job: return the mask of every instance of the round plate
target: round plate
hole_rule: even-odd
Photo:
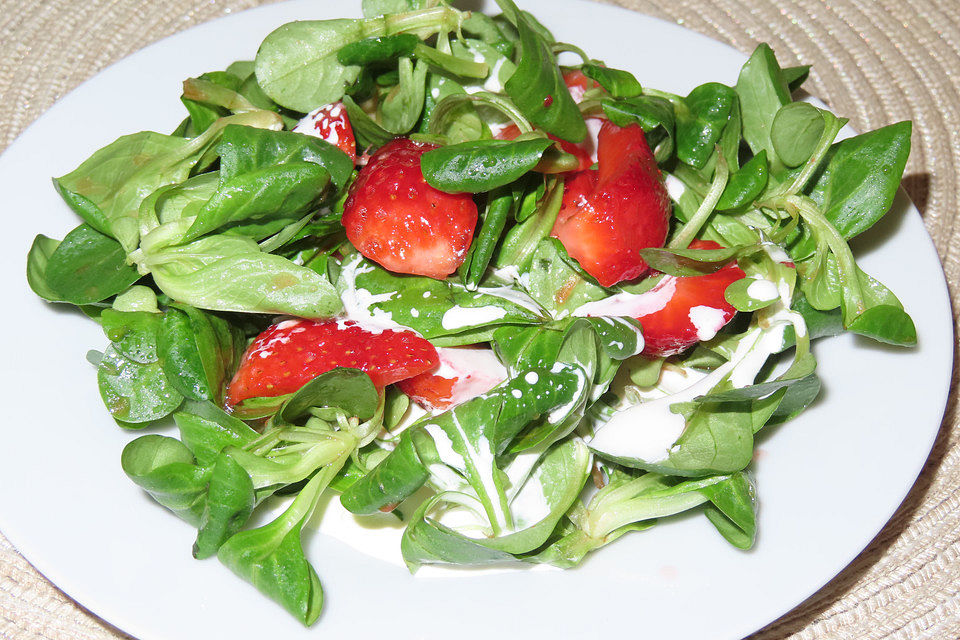
[[[761,503],[758,546],[748,554],[730,547],[701,515],[679,516],[643,533],[633,533],[590,557],[580,569],[498,572],[444,571],[412,576],[401,566],[357,551],[361,538],[347,544],[321,532],[304,535],[307,552],[326,588],[325,612],[311,632],[214,560],[196,561],[189,555],[194,531],[147,498],[120,470],[119,451],[135,435],[117,427],[100,403],[94,369],[83,359],[87,349],[102,349],[107,341],[95,324],[67,307],[46,304],[29,292],[24,276],[25,256],[36,232],[60,238],[78,221],[52,189],[49,178],[67,173],[98,148],[123,134],[143,129],[171,131],[185,114],[178,100],[181,80],[253,56],[264,35],[286,21],[360,13],[358,8],[305,0],[262,7],[207,23],[147,47],[86,82],[41,117],[0,157],[0,177],[6,250],[2,253],[5,352],[0,376],[8,396],[0,457],[0,527],[30,562],[69,595],[117,627],[144,640],[350,637],[434,638],[454,631],[459,638],[486,638],[497,631],[527,638],[608,637],[616,633],[675,639],[738,639],[782,615],[814,592],[849,563],[890,518],[920,472],[939,427],[948,390],[953,340],[946,286],[935,250],[916,210],[903,195],[883,223],[855,243],[863,268],[893,288],[915,320],[921,341],[916,349],[886,348],[848,335],[815,345],[825,390],[817,404],[795,421],[762,433],[755,469]],[[571,0],[528,0],[523,3],[564,41],[574,42],[612,66],[631,69],[643,84],[681,94],[708,80],[734,84],[745,55],[680,27],[615,7]]]

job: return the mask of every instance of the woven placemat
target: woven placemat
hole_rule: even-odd
[[[673,21],[749,52],[761,40],[771,43],[783,64],[813,64],[814,70],[807,88],[862,131],[905,119],[914,120],[913,150],[904,184],[935,241],[952,289],[960,285],[960,229],[956,226],[960,177],[960,4],[955,0],[718,0],[622,0],[616,4]],[[942,431],[918,483],[892,520],[862,554],[832,582],[802,605],[749,640],[960,638],[960,427],[957,423],[955,384]],[[154,41],[198,23],[260,4],[257,0],[168,0],[160,4],[131,0],[43,0],[35,2],[0,0],[0,102],[5,110],[0,127],[0,149],[4,148],[29,124],[60,97],[108,65]],[[111,640],[128,637],[84,610],[44,579],[0,535],[0,637],[21,640]],[[954,298],[954,318],[960,305]]]

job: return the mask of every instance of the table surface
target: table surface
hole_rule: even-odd
[[[806,88],[862,131],[909,118],[914,122],[913,150],[902,184],[917,206],[936,245],[952,291],[960,282],[960,230],[956,224],[960,175],[960,3],[956,0],[749,0],[621,0],[615,4],[672,21],[748,52],[760,41],[771,43],[783,65],[812,64],[814,68]],[[955,365],[952,391],[943,426],[926,467],[903,505],[863,553],[823,589],[787,615],[752,636],[749,640],[959,638],[960,630],[960,427],[957,423]],[[162,4],[127,0],[33,0],[0,0],[0,102],[5,110],[0,126],[0,151],[59,98],[108,65],[154,41],[204,21],[261,4],[258,0],[168,0]],[[0,534],[0,637],[21,640],[111,640],[128,637],[77,605],[33,569]],[[960,305],[953,297],[955,324]]]

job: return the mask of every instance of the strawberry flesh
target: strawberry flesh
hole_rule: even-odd
[[[439,363],[436,350],[429,342],[410,331],[385,330],[379,333],[367,330],[352,321],[331,321],[288,320],[269,327],[256,338],[243,355],[239,367],[228,388],[227,404],[231,406],[251,397],[273,397],[294,392],[314,377],[338,367],[356,368],[366,372],[378,388],[430,370]]]
[[[381,147],[361,170],[351,188],[345,204],[342,219],[347,237],[361,254],[393,272],[428,276],[437,279],[442,279],[457,270],[466,257],[478,219],[478,210],[470,194],[450,194],[435,189],[424,180],[420,166],[420,156],[436,146],[398,138]]]
[[[345,108],[342,102],[336,102],[316,109],[303,118],[296,126],[293,131],[322,139],[338,148],[348,155],[356,165],[357,158],[355,137]]]
[[[491,349],[466,347],[438,348],[439,365],[429,371],[396,383],[398,387],[414,401],[431,410],[442,411],[489,391],[507,378],[507,371],[499,361]]]
[[[599,169],[582,172],[568,179],[560,212],[550,235],[559,239],[570,255],[604,287],[643,276],[650,269],[639,253],[639,249],[663,246],[667,235],[671,208],[669,197],[661,179],[660,173],[641,128],[637,125],[621,128],[607,121],[601,128],[598,139],[598,153]]]

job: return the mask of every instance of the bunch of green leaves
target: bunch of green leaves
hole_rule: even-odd
[[[47,300],[82,305],[106,302],[142,279],[176,301],[207,310],[297,314],[307,317],[328,317],[341,308],[333,286],[326,278],[273,252],[295,239],[345,190],[354,169],[346,154],[325,142],[299,134],[277,131],[282,125],[276,112],[255,109],[218,118],[196,137],[191,139],[145,132],[124,137],[97,152],[73,172],[54,182],[65,199],[86,221],[59,242],[39,235],[28,257],[28,280],[35,291]],[[211,152],[218,163],[215,169],[199,164]],[[324,235],[337,232],[339,225],[323,230]]]
[[[224,564],[288,610],[307,626],[318,618],[322,605],[322,591],[317,574],[305,556],[299,537],[324,490],[342,476],[352,457],[358,461],[358,448],[382,427],[383,399],[365,373],[350,369],[337,369],[318,376],[283,403],[258,432],[209,401],[188,400],[174,416],[181,438],[147,434],[127,444],[120,459],[125,473],[157,501],[198,529],[193,555],[199,559],[217,555]],[[271,523],[251,529],[245,527],[255,509],[272,495],[290,488],[297,494],[292,503]]]

